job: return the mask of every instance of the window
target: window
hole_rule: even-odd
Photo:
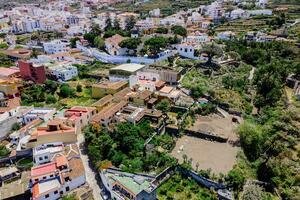
[[[57,189],[55,192],[54,190],[54,194],[57,194],[58,193]]]
[[[46,177],[43,177],[43,179],[46,179]]]
[[[39,157],[39,161],[42,161],[44,159],[41,157]]]
[[[48,156],[44,156],[44,159],[48,159]]]
[[[63,193],[63,191],[60,191],[61,196]]]
[[[68,185],[66,188],[66,191],[69,191],[70,189]]]
[[[45,198],[49,198],[49,194],[47,194],[46,193]]]

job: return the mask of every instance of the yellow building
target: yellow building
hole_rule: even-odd
[[[120,81],[116,82],[105,82],[98,84],[94,84],[92,87],[92,97],[95,98],[101,98],[109,94],[113,95],[114,94],[120,91],[126,87],[128,86],[128,82],[124,81]]]
[[[1,79],[0,77],[0,92],[3,92],[7,97],[11,98],[17,96],[18,96],[19,92],[18,88],[20,85],[19,81],[14,79]]]
[[[61,142],[65,144],[74,143],[78,142],[77,141],[77,134],[78,132],[77,127],[71,127],[64,124],[62,120],[56,119],[55,119],[48,122],[46,127],[39,127],[32,133],[28,142],[26,146],[28,148],[32,148],[43,144],[50,143],[54,143]]]
[[[110,94],[108,95],[107,95],[102,98],[93,104],[92,106],[96,107],[96,108],[98,112],[102,110],[102,109],[110,104],[113,100],[113,96]]]

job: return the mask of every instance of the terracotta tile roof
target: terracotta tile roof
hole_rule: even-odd
[[[51,163],[44,164],[34,167],[31,168],[31,176],[33,177],[40,176],[46,174],[54,173],[57,168],[56,169],[56,164],[55,162],[51,162]]]
[[[74,157],[74,158],[70,159],[68,163],[69,163],[69,167],[71,170],[63,175],[65,176],[69,176],[69,177],[71,180],[76,178],[80,176],[84,176],[85,172],[83,164],[81,159],[79,158]]]
[[[108,103],[112,102],[113,98],[113,96],[109,94],[110,95],[107,95],[102,98],[93,104],[93,106],[100,107]]]
[[[173,87],[168,86],[164,86],[160,91],[160,92],[165,93],[170,93],[173,89]]]
[[[120,36],[122,35],[117,34],[111,37],[106,39],[105,42],[108,43],[117,45],[121,42],[127,38]]]
[[[112,117],[129,103],[125,102],[127,101],[122,101],[118,103],[113,103],[106,107],[100,112],[93,117],[92,121],[98,123],[102,120],[100,119],[107,119],[111,117]]]
[[[68,161],[65,155],[60,155],[62,156],[59,156],[55,158],[56,166],[56,167],[65,166],[68,164]]]

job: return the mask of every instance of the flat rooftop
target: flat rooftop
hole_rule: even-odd
[[[127,63],[129,64],[123,64],[113,68],[110,70],[120,70],[130,72],[132,73],[142,69],[146,66],[144,65],[132,63]]]
[[[142,175],[126,173],[121,173],[123,172],[117,173],[111,172],[106,170],[104,173],[105,173],[105,175],[109,180],[111,182],[115,184],[117,184],[124,187],[124,189],[129,191],[130,192],[135,195],[139,194],[140,192],[144,190],[147,191],[151,191],[153,188],[152,181],[153,180],[148,177]]]

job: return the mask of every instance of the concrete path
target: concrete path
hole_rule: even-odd
[[[81,159],[82,159],[85,170],[86,180],[89,185],[93,190],[93,194],[94,200],[103,200],[102,196],[101,195],[101,189],[98,183],[99,183],[100,179],[99,175],[93,171],[90,165],[91,164],[86,152],[85,151],[83,147],[84,143],[84,137],[82,133],[78,135],[78,141],[77,143],[79,147],[81,154]]]

